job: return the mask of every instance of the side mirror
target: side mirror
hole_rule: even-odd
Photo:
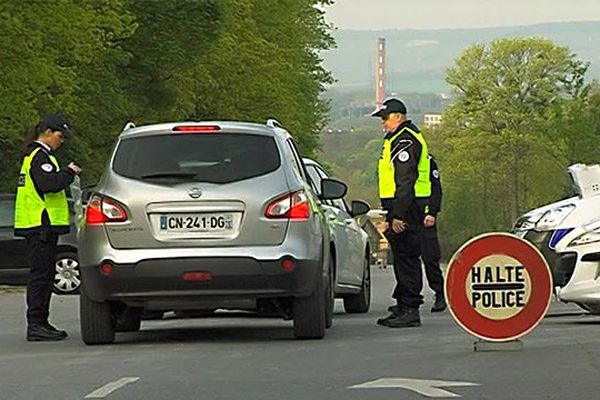
[[[347,191],[347,186],[343,182],[333,179],[329,178],[325,178],[321,180],[321,193],[319,197],[322,200],[333,200],[338,199],[344,197]]]
[[[354,217],[366,214],[371,210],[370,206],[368,203],[361,200],[353,200],[351,206],[351,215]]]

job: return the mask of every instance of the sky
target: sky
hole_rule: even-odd
[[[393,29],[435,29],[458,28],[493,27],[517,25],[526,25],[549,22],[588,21],[600,21],[600,0],[335,0],[335,5],[326,8],[326,19],[340,29],[374,30]]]

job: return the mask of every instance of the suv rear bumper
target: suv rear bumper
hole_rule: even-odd
[[[283,269],[280,259],[264,261],[249,257],[187,257],[171,259],[149,259],[130,264],[109,263],[114,267],[110,275],[103,275],[100,270],[100,266],[80,266],[86,294],[95,301],[116,300],[143,306],[148,302],[159,302],[166,305],[171,304],[175,306],[182,303],[209,298],[214,300],[247,299],[285,297],[304,297],[312,293],[322,270],[320,261],[308,260],[296,260],[293,270],[288,272]],[[210,279],[188,281],[184,280],[184,273],[204,273],[204,279],[209,273]]]

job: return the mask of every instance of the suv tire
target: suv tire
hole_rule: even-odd
[[[364,258],[364,266],[363,279],[360,293],[354,295],[350,295],[344,298],[344,308],[347,313],[364,313],[368,312],[370,307],[371,289],[370,262],[369,264],[368,256]]]
[[[335,276],[333,272],[335,267],[335,263],[333,257],[330,257],[329,267],[329,271],[325,286],[327,289],[324,294],[325,296],[326,313],[325,316],[325,327],[328,329],[332,327],[333,323],[333,316],[335,301]]]
[[[325,300],[327,295],[322,275],[317,278],[317,286],[313,292],[307,297],[295,298],[293,308],[293,323],[294,337],[298,339],[319,339],[323,338],[325,334],[326,318],[326,305]]]
[[[109,344],[114,342],[115,338],[115,328],[113,315],[110,303],[106,302],[97,302],[90,299],[86,292],[84,284],[80,292],[80,319],[82,340],[88,345],[99,344]]]

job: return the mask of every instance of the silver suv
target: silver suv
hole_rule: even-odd
[[[322,338],[330,324],[334,298],[327,222],[319,200],[341,198],[347,190],[343,183],[330,179],[323,180],[319,196],[311,187],[293,138],[272,119],[264,125],[236,122],[182,122],[135,127],[129,124],[120,136],[103,175],[90,197],[85,210],[85,223],[80,232],[80,266],[82,277],[80,312],[82,339],[87,344],[112,343],[117,331],[134,331],[139,329],[143,310],[186,310],[249,309],[278,314],[287,319],[293,319],[294,336],[298,338]]]

